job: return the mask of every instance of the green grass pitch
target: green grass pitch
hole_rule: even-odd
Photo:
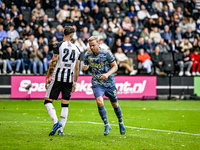
[[[53,124],[43,104],[43,100],[9,100],[5,101],[0,101],[0,150],[18,149],[21,150],[38,150],[77,149],[108,149],[113,150],[117,149],[138,150],[196,150],[200,149],[200,101],[142,101],[120,100],[119,101],[123,114],[124,121],[126,128],[126,135],[120,135],[117,119],[109,101],[105,99],[105,106],[107,110],[108,118],[112,128],[108,136],[103,136],[104,127],[98,113],[96,102],[93,100],[70,100],[68,121],[64,130],[65,136],[58,136],[57,134],[53,136],[48,136],[48,135],[52,128]],[[57,112],[58,117],[60,116],[61,108],[60,101],[54,101],[54,106]]]

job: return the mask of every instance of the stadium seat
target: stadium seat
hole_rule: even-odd
[[[175,4],[176,8],[180,6],[182,9],[183,12],[184,8],[184,4],[182,2],[178,2]]]
[[[164,71],[168,73],[173,73],[174,71],[174,64],[173,55],[170,51],[170,53],[163,53],[162,55],[164,62]]]
[[[181,56],[181,55],[180,51],[179,53],[174,53],[174,59],[175,73],[177,72],[175,71],[179,71],[179,68],[178,61]]]
[[[51,9],[47,9],[45,12],[46,15],[47,13],[48,17],[48,21],[52,21],[55,20],[55,12]]]
[[[30,23],[32,14],[31,15],[31,10],[25,9],[22,10],[23,19],[29,24]]]
[[[112,14],[113,12],[114,14],[115,8],[115,6],[118,4],[115,2],[108,2],[107,5],[109,8]]]
[[[58,22],[60,21],[55,20],[51,21],[50,22],[53,28],[54,26],[55,30],[60,23]]]

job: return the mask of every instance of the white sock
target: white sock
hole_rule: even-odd
[[[65,126],[67,120],[68,114],[68,107],[62,107],[61,113],[61,117],[60,121],[62,125],[63,126],[59,128],[59,129],[62,133]]]
[[[54,124],[58,122],[58,120],[54,106],[53,107],[52,103],[46,103],[45,106],[48,112],[48,113]]]

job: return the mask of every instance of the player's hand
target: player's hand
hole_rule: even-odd
[[[100,79],[104,81],[105,80],[109,77],[108,76],[107,74],[101,74],[101,75]]]
[[[50,79],[48,78],[46,78],[45,88],[47,89],[49,82],[50,84]]]
[[[88,70],[89,66],[87,65],[83,65],[83,69],[84,71]]]
[[[73,84],[72,91],[72,93],[75,92],[76,88],[76,84]]]

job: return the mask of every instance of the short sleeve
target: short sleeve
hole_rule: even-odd
[[[86,52],[84,60],[84,64],[86,65],[90,64],[88,62],[88,57],[87,52]]]
[[[54,44],[53,49],[53,53],[55,54],[59,54],[59,48],[57,44],[58,43]]]
[[[115,58],[111,52],[112,51],[108,51],[107,56],[108,62],[111,63],[116,60],[115,59]]]

